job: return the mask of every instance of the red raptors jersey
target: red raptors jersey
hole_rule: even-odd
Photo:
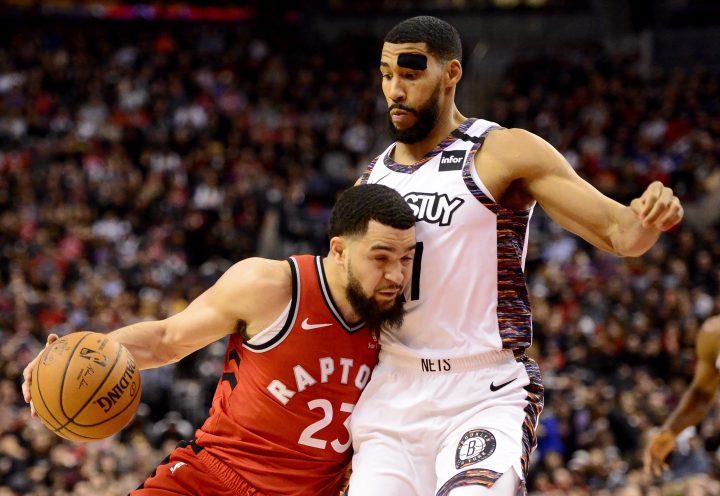
[[[331,296],[320,257],[305,255],[290,258],[293,292],[288,318],[280,333],[262,345],[249,344],[236,334],[230,337],[223,374],[215,394],[209,417],[196,434],[197,444],[266,495],[337,496],[343,483],[344,471],[352,455],[349,425],[349,417],[377,362],[379,344],[362,324],[354,326],[344,321]]]

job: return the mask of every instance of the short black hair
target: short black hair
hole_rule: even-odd
[[[395,189],[379,184],[366,184],[355,186],[346,190],[341,194],[330,215],[328,226],[328,234],[330,238],[337,236],[362,236],[367,232],[369,223],[372,220],[393,228],[405,230],[415,226],[415,218],[412,210],[402,197]]]
[[[384,42],[396,44],[407,43],[425,43],[430,54],[443,61],[449,61],[455,59],[462,61],[462,45],[457,29],[445,21],[432,16],[418,16],[404,20],[391,29],[385,37]]]

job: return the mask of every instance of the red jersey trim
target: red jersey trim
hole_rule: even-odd
[[[330,292],[321,258],[319,256],[315,258],[315,264],[320,285],[321,292],[328,308],[338,322],[345,331],[351,334],[363,328],[366,323],[362,322],[351,324],[347,323],[338,309]]]
[[[255,345],[243,340],[242,346],[247,349],[254,352],[264,352],[272,349],[278,345],[288,336],[289,332],[294,326],[297,316],[300,298],[300,285],[299,268],[295,259],[291,257],[287,259],[290,266],[292,279],[292,294],[290,308],[288,312],[288,317],[280,332],[270,340],[264,343]]]

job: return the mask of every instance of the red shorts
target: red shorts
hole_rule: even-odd
[[[183,441],[172,452],[155,470],[139,488],[130,493],[131,496],[195,496],[202,495],[225,496],[265,496],[254,488],[236,473],[218,461],[193,442],[188,443]]]

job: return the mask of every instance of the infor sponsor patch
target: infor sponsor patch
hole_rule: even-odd
[[[461,439],[456,450],[455,464],[456,470],[486,459],[494,453],[497,444],[494,435],[487,430],[481,429],[467,431]]]

